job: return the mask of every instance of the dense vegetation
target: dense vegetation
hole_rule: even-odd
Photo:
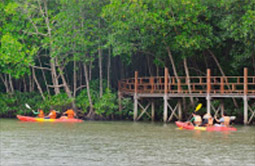
[[[212,75],[242,75],[243,67],[248,67],[249,75],[255,75],[255,56],[254,52],[255,34],[255,1],[246,0],[131,0],[8,0],[0,0],[0,73],[1,101],[0,116],[13,116],[17,114],[32,114],[24,107],[24,103],[30,104],[34,109],[39,108],[46,110],[53,108],[61,111],[72,106],[78,111],[80,116],[95,117],[102,119],[125,118],[132,118],[132,103],[130,99],[123,100],[123,109],[122,116],[118,110],[117,91],[118,80],[133,76],[136,69],[140,76],[163,75],[164,67],[168,67],[171,75],[205,75],[206,68],[212,68]]]

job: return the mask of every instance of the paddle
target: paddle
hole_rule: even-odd
[[[196,112],[201,109],[202,105],[203,104],[199,103],[196,108],[194,112]],[[190,119],[192,115],[190,115],[188,119]]]
[[[38,113],[39,115],[39,111],[37,112],[35,112],[27,103],[25,104],[26,108],[30,109],[33,113],[37,115]]]

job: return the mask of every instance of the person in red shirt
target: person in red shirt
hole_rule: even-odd
[[[63,115],[67,115],[68,119],[73,119],[76,115],[74,111],[75,110],[69,109],[67,111],[63,113]]]

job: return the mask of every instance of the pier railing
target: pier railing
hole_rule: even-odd
[[[133,93],[159,93],[186,94],[190,93],[195,94],[204,94],[208,93],[213,94],[255,94],[255,76],[248,76],[248,71],[245,67],[243,76],[211,76],[211,72],[209,68],[207,71],[207,76],[195,76],[185,77],[181,76],[177,78],[172,76],[168,76],[168,69],[165,70],[165,76],[155,77],[138,77],[138,72],[135,72],[135,78],[124,79],[119,81],[119,88],[120,92]]]

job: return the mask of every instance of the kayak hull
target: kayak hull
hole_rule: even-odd
[[[33,122],[75,122],[75,123],[79,122],[83,122],[83,120],[77,119],[69,119],[65,117],[62,117],[58,119],[46,119],[34,117],[24,116],[21,115],[17,115],[17,117],[20,121]]]
[[[190,125],[188,125],[188,124],[184,122],[177,121],[175,122],[178,127],[181,128],[188,130],[196,130],[211,131],[237,131],[237,129],[233,127],[228,127],[218,126],[202,127],[197,127]]]

